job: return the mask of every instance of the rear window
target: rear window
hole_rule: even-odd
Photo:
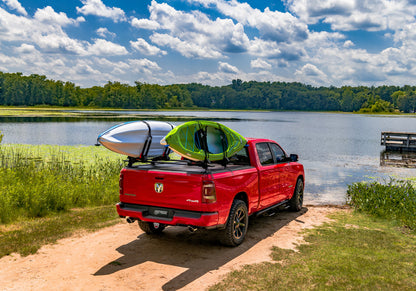
[[[230,163],[238,165],[250,165],[250,161],[248,153],[248,149],[249,148],[245,147],[231,157],[229,159]]]

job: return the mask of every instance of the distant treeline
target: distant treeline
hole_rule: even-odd
[[[82,88],[70,82],[55,81],[48,79],[44,76],[33,74],[29,76],[24,76],[20,73],[0,73],[0,105],[28,106],[39,105],[64,106],[103,107],[135,109],[153,109],[186,108],[198,107],[216,109],[255,109],[278,110],[369,112],[392,112],[396,110],[403,112],[416,112],[416,86],[387,86],[371,87],[361,86],[357,87],[345,86],[339,88],[335,87],[315,87],[296,82],[265,82],[233,80],[230,85],[215,87],[194,83],[187,84],[161,85],[136,82],[134,86],[117,82],[109,82],[103,86],[96,86],[89,88]]]

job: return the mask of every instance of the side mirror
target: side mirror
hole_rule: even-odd
[[[299,158],[297,154],[290,154],[290,160],[293,162],[297,162]]]

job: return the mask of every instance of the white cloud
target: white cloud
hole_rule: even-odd
[[[311,76],[315,77],[320,76],[325,76],[325,74],[314,65],[310,64],[305,64],[301,69],[296,72],[296,74],[307,76]]]
[[[297,15],[303,21],[310,24],[314,24],[320,21],[330,24],[333,30],[349,31],[356,30],[379,31],[389,29],[396,30],[400,30],[403,25],[414,22],[414,16],[416,12],[416,7],[406,0],[398,0],[394,1],[384,0],[360,1],[339,0],[284,0],[290,11]]]
[[[250,43],[249,52],[252,55],[262,57],[270,58],[274,58],[278,57],[281,53],[279,46],[276,42],[263,40],[259,38],[255,37]]]
[[[266,61],[259,58],[255,60],[252,60],[250,63],[252,68],[267,70],[270,70],[272,67],[272,65]]]
[[[231,74],[237,74],[239,72],[238,68],[229,64],[225,62],[219,62],[218,65],[218,70],[221,72]]]
[[[112,38],[113,38],[117,35],[114,33],[109,31],[108,28],[104,27],[101,27],[97,29],[96,32],[98,35],[104,38],[108,36]]]
[[[165,55],[167,54],[167,52],[162,50],[161,49],[146,42],[147,41],[141,38],[138,38],[137,41],[130,41],[130,46],[131,44],[132,48],[146,55],[156,55],[160,54]]]
[[[17,53],[28,54],[32,53],[37,52],[36,48],[32,45],[31,44],[27,44],[23,43],[20,47],[16,48]]]
[[[49,5],[43,9],[38,9],[33,18],[29,18],[8,13],[0,8],[0,39],[3,41],[20,41],[28,45],[37,45],[41,51],[49,53],[73,54],[81,56],[92,55],[124,55],[128,53],[126,49],[122,46],[102,39],[96,39],[93,44],[87,41],[83,41],[69,37],[64,31],[62,27],[69,25],[77,25],[80,21],[84,21],[83,17],[76,19],[68,18],[65,13],[56,13]]]
[[[7,41],[17,41],[29,39],[33,31],[39,29],[33,25],[33,20],[22,16],[19,16],[9,13],[0,7],[0,38],[2,42]]]
[[[350,40],[348,40],[344,42],[343,47],[348,48],[353,47],[356,45]]]
[[[312,64],[305,64],[300,70],[296,70],[295,74],[303,83],[307,83],[316,85],[323,84],[328,84],[328,76],[314,65]]]
[[[2,42],[9,41],[23,42],[27,44],[35,44],[44,51],[56,53],[60,52],[80,54],[85,54],[85,50],[86,42],[81,41],[71,38],[63,31],[62,26],[70,25],[71,24],[75,25],[83,19],[79,19],[75,20],[67,17],[65,13],[57,13],[49,6],[43,9],[38,9],[35,14],[34,18],[30,18],[11,14],[0,8],[0,39]]]
[[[24,65],[26,64],[24,60],[20,58],[16,57],[13,57],[0,53],[0,63],[7,65],[14,65],[18,64],[20,65]]]
[[[131,71],[130,65],[125,62],[121,61],[115,62],[111,61],[106,58],[101,58],[95,57],[94,59],[94,63],[102,70],[107,70],[111,71],[111,74],[116,75],[118,76],[123,75]]]
[[[28,15],[26,10],[25,9],[20,3],[18,0],[3,0],[9,8],[10,9],[15,10],[19,13],[25,16],[27,16]]]
[[[102,39],[95,39],[95,40],[94,44],[90,45],[88,49],[88,53],[94,55],[109,55],[107,56],[114,55],[124,55],[128,54],[128,52],[125,47],[115,43]]]
[[[83,22],[86,20],[82,17],[79,17],[75,19],[68,18],[66,14],[62,12],[58,13],[57,14],[51,6],[48,6],[42,9],[37,9],[36,14],[35,12],[34,19],[35,19],[41,22],[46,23],[53,25],[65,26],[67,25],[74,24],[78,24],[79,22]]]
[[[279,42],[284,42],[301,41],[307,38],[308,34],[308,27],[294,16],[288,12],[272,11],[267,7],[263,12],[256,8],[252,8],[248,3],[241,3],[235,0],[228,1],[220,0],[192,0],[192,2],[198,2],[208,7],[215,5],[219,11],[225,15],[229,16],[236,20],[240,23],[252,27],[257,28],[263,39]]]
[[[85,55],[87,52],[85,48],[85,44],[82,42],[75,39],[68,37],[65,33],[59,32],[52,32],[44,35],[42,34],[37,35],[36,44],[44,51],[50,53],[69,53],[81,55]]]
[[[184,41],[177,37],[174,37],[170,35],[166,34],[154,33],[150,38],[154,43],[163,46],[167,46],[174,50],[178,51],[180,53],[184,56],[188,58],[218,58],[223,55],[213,47],[206,47],[197,43],[192,42],[188,41]]]
[[[19,1],[3,0],[4,4],[0,8],[0,70],[44,74],[54,79],[69,80],[85,86],[105,84],[108,80],[132,83],[136,80],[163,84],[196,82],[213,85],[229,84],[231,74],[238,74],[239,78],[246,80],[271,81],[298,81],[315,85],[370,85],[415,83],[416,77],[416,9],[414,4],[401,0],[350,1],[346,0],[284,0],[289,12],[272,11],[269,7],[262,11],[247,4],[234,0],[187,0],[197,8],[204,7],[202,11],[174,8],[176,1],[164,3],[150,2],[148,19],[128,18],[120,8],[108,7],[100,0],[82,0],[83,6],[77,8],[80,17],[73,18],[48,6],[35,10],[34,16],[28,16],[26,10],[18,8]],[[116,22],[129,21],[106,27],[102,25],[94,27],[97,38],[76,38],[75,34],[88,25],[78,25],[86,20],[83,15],[95,15],[112,19]],[[367,51],[361,42],[348,38],[350,30],[382,31],[374,36],[385,43],[377,52]],[[184,61],[185,71],[193,71],[187,75],[183,75],[176,71],[171,62],[165,62],[163,68],[152,59],[140,58],[144,56],[165,56],[163,60],[179,55],[191,59],[198,59],[198,65],[193,65],[192,60]],[[126,25],[130,25],[134,36],[129,39],[130,48],[116,42],[119,29],[126,29]],[[307,24],[327,23],[334,31],[319,31],[320,24],[309,31]],[[14,6],[16,11],[8,12]],[[212,10],[215,14],[205,14]]]
[[[76,7],[77,12],[84,15],[92,15],[109,18],[116,22],[122,21],[126,21],[126,19],[125,12],[121,9],[117,7],[109,7],[104,4],[101,0],[81,0],[82,4],[84,4],[84,6],[80,7]]]
[[[88,63],[84,62],[78,62],[78,63],[74,68],[75,73],[81,75],[89,75],[87,76],[93,75],[97,75],[101,74],[101,72],[91,67]]]
[[[99,57],[95,57],[94,59],[94,63],[96,63],[103,67],[104,67],[110,68],[117,67],[121,69],[128,69],[129,67],[130,66],[126,63],[122,61],[115,62],[111,61],[106,58]]]
[[[141,19],[133,18],[131,21],[131,25],[134,27],[142,29],[153,30],[159,29],[160,27],[159,23],[155,21],[147,19]]]
[[[152,35],[151,41],[159,45],[165,45],[189,58],[217,58],[221,57],[226,53],[239,53],[247,51],[249,44],[249,39],[245,33],[243,25],[239,23],[235,24],[231,19],[223,19],[219,18],[212,20],[204,13],[197,11],[186,12],[177,10],[165,3],[160,4],[153,0],[149,6],[150,18],[147,20],[132,20],[132,25],[139,28],[147,28],[163,30],[163,34],[156,32]]]
[[[132,71],[136,73],[145,74],[151,74],[156,71],[160,71],[161,69],[157,63],[149,60],[147,59],[129,59],[129,63]]]

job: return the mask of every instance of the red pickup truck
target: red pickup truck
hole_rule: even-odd
[[[187,226],[192,230],[200,228],[220,230],[220,238],[223,245],[236,246],[242,243],[247,232],[249,216],[261,214],[272,210],[278,207],[287,207],[294,211],[298,211],[302,208],[304,184],[305,179],[303,166],[297,162],[298,155],[287,155],[283,149],[274,141],[266,139],[256,139],[248,138],[246,147],[229,159],[227,163],[210,164],[203,167],[194,162],[189,161],[171,162],[152,162],[145,164],[131,164],[122,170],[120,176],[120,201],[117,205],[118,214],[130,223],[137,220],[142,230],[149,234],[162,232],[167,225]]]

